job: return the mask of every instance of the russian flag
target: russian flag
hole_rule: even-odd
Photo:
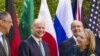
[[[43,35],[43,40],[47,42],[49,46],[50,52],[50,56],[58,56],[58,51],[57,47],[58,45],[57,44],[56,35],[53,24],[51,16],[48,8],[46,0],[41,0],[41,5],[39,13],[38,18],[45,20],[46,24],[46,32],[44,36]]]
[[[54,21],[54,25],[56,33],[58,45],[60,46],[61,43],[65,40],[66,40],[72,36],[71,28],[71,24],[73,20],[73,17],[71,4],[71,0],[59,0],[58,8],[57,9]]]

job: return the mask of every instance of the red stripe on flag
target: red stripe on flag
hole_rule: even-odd
[[[13,40],[11,42],[11,46],[10,44],[11,50],[11,56],[18,56],[18,51],[20,43],[20,36],[18,28],[18,26],[17,22],[18,24],[17,19],[15,13],[14,16],[13,14],[14,18],[13,21],[14,19],[15,30],[15,34]]]
[[[81,20],[81,16],[80,9],[79,0],[78,0],[77,5],[77,12],[76,16],[77,20],[81,21],[79,20]]]
[[[79,2],[78,4],[78,18],[79,22],[81,17],[80,16],[80,11]]]
[[[43,35],[43,40],[47,42],[50,50],[50,56],[58,56],[57,50],[57,46],[56,41],[52,35],[47,32],[46,32],[44,36]]]

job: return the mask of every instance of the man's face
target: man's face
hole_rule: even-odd
[[[33,35],[37,37],[37,38],[41,38],[45,33],[45,27],[44,23],[40,22],[41,23],[37,23],[32,27],[32,31]]]
[[[4,29],[5,33],[9,33],[10,29],[13,24],[12,25],[12,20],[10,15],[7,16],[7,18],[6,16],[4,20],[1,21],[3,21],[3,25],[2,26]]]
[[[74,21],[71,27],[72,31],[74,35],[74,36],[78,36],[83,30],[83,26],[81,22],[80,21],[76,21],[75,23]]]

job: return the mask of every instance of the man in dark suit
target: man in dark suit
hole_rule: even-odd
[[[35,19],[31,27],[32,34],[27,38],[29,39],[24,40],[21,44],[19,50],[19,56],[50,56],[49,50],[48,46],[46,42],[42,41],[42,37],[45,33],[45,22],[41,19]]]
[[[0,12],[0,56],[10,56],[9,42],[7,36],[6,38],[6,34],[8,34],[12,25],[13,25],[12,22],[12,20],[10,14],[7,12]]]
[[[81,21],[76,20],[74,21],[73,21],[71,25],[71,29],[73,33],[73,36],[67,40],[65,41],[61,44],[59,52],[60,52],[60,56],[64,56],[68,55],[66,56],[70,55],[69,56],[73,53],[74,53],[74,48],[70,54],[69,51],[71,51],[72,47],[75,46],[75,48],[78,44],[77,39],[76,40],[77,36],[81,33],[79,32],[82,32],[84,29],[83,25]]]

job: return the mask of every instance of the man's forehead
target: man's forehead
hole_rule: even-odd
[[[35,19],[35,22],[34,20],[33,25],[45,25],[45,21],[41,19]]]
[[[74,20],[76,21],[73,21],[73,23],[82,23],[82,22],[78,20]]]
[[[83,25],[81,21],[76,20],[74,21],[73,21],[72,25]]]

